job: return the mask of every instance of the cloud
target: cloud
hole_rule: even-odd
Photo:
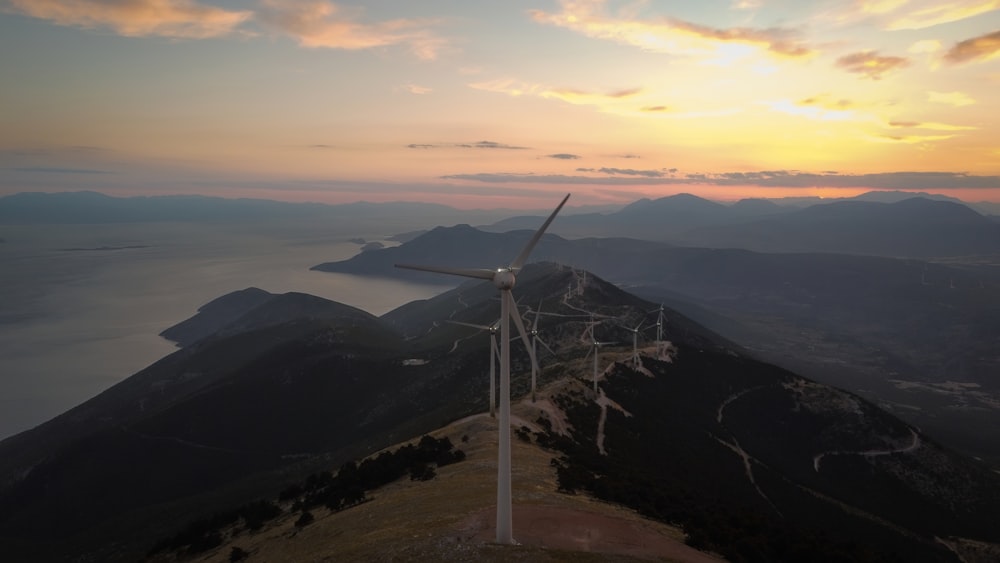
[[[650,178],[657,178],[662,177],[666,174],[661,170],[651,170],[629,169],[603,167],[598,169],[588,168],[578,168],[577,171],[582,172],[596,172],[611,175],[640,176]]]
[[[403,87],[408,91],[413,94],[420,95],[427,94],[433,91],[430,87],[423,87],[418,85],[412,84],[408,84]]]
[[[39,173],[73,174],[112,174],[113,172],[105,170],[72,168],[50,167],[16,167],[8,169],[16,172]]]
[[[1000,8],[1000,0],[954,0],[950,2],[931,1],[917,2],[912,6],[905,2],[892,2],[898,5],[906,4],[909,9],[890,20],[886,26],[887,30],[917,30],[962,20],[983,14]]]
[[[978,127],[970,126],[952,125],[943,123],[931,122],[894,121],[889,121],[887,125],[894,128],[909,128],[930,130],[947,131],[975,130]]]
[[[437,143],[439,144],[427,143],[422,144],[414,143],[406,145],[407,148],[418,149],[458,148],[467,149],[472,148],[481,149],[523,150],[529,148],[527,147],[512,145],[490,141],[481,141],[473,143]]]
[[[556,154],[545,155],[549,158],[567,160],[572,160],[582,158],[578,155],[566,153],[558,153]]]
[[[875,137],[874,140],[884,142],[889,142],[909,144],[915,144],[946,140],[954,137],[954,135],[880,135],[882,136]]]
[[[754,172],[693,173],[682,176],[641,177],[562,175],[546,175],[499,173],[484,173],[448,175],[441,178],[474,181],[488,183],[519,183],[583,185],[703,185],[799,188],[862,188],[912,190],[919,189],[1000,189],[1000,176],[977,176],[959,172],[924,172],[906,171],[870,174],[841,174],[834,172],[813,173],[783,170]]]
[[[359,50],[398,45],[407,45],[413,54],[421,59],[430,60],[437,58],[439,51],[447,45],[447,41],[431,33],[428,28],[436,22],[420,19],[398,19],[372,23],[362,23],[356,20],[360,17],[360,9],[345,9],[336,4],[322,0],[304,0],[281,2],[277,0],[265,0],[257,17],[269,25],[292,36],[304,47]]]
[[[658,105],[654,106],[643,106],[638,110],[642,112],[653,113],[657,113],[670,111],[669,107],[662,105]]]
[[[568,29],[590,38],[605,40],[636,47],[647,51],[690,56],[721,56],[729,58],[734,54],[738,56],[748,53],[733,53],[731,48],[735,46],[747,47],[751,51],[763,51],[786,57],[809,57],[814,52],[803,43],[795,39],[795,33],[788,29],[776,28],[759,29],[742,27],[726,28],[715,28],[668,17],[645,20],[628,16],[618,17],[604,14],[604,1],[577,2],[561,0],[561,13],[551,13],[541,10],[531,10],[529,14],[535,22]]]
[[[906,58],[891,56],[881,56],[875,51],[864,51],[843,56],[836,60],[835,65],[849,72],[859,74],[874,80],[882,79],[882,75],[893,70],[907,66],[909,62]]]
[[[996,31],[991,33],[983,35],[957,43],[945,53],[944,60],[949,63],[956,64],[985,61],[996,58],[1000,55],[1000,31]]]
[[[535,96],[546,99],[556,100],[575,105],[590,105],[605,110],[615,107],[620,102],[637,96],[643,92],[642,88],[625,88],[602,92],[568,88],[555,88],[536,83],[528,83],[512,79],[496,79],[467,84],[470,88],[517,97],[528,95]]]
[[[8,0],[15,10],[29,16],[50,21],[59,25],[89,29],[108,28],[123,36],[134,37],[155,36],[199,39],[223,36],[232,33],[242,24],[252,18],[253,14],[249,11],[233,11],[205,5],[189,0]]]
[[[997,9],[1000,5],[1000,0],[856,0],[852,2],[840,2],[841,7],[832,14],[839,24],[848,24],[875,17],[882,28],[890,31],[907,30],[919,30],[974,17]]]
[[[942,47],[940,40],[929,39],[927,40],[921,40],[914,43],[908,48],[908,52],[915,54],[924,54],[938,52]]]
[[[459,145],[458,146],[465,148],[499,149],[519,150],[526,149],[529,147],[518,146],[490,141],[480,141],[475,143]]]
[[[642,92],[641,88],[630,88],[604,93],[592,92],[583,90],[571,89],[546,89],[538,93],[541,97],[558,99],[572,104],[585,105],[595,105],[611,101],[632,97]]]
[[[839,121],[862,120],[865,118],[859,117],[851,108],[855,105],[847,99],[833,100],[823,94],[795,102],[788,100],[782,100],[762,102],[774,111],[821,121]]]
[[[976,102],[973,98],[961,92],[956,91],[952,92],[944,92],[928,91],[928,101],[957,107],[961,107],[975,104]]]
[[[490,92],[506,94],[515,97],[527,94],[534,94],[544,88],[539,85],[521,82],[511,79],[495,79],[467,84],[471,88]]]

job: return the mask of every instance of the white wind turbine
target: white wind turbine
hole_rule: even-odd
[[[495,368],[496,364],[496,358],[499,354],[496,335],[500,325],[500,319],[490,325],[480,325],[456,321],[448,321],[450,323],[489,331],[490,335],[490,370],[489,368],[490,378],[489,382],[490,388],[489,394],[490,408],[490,416],[495,418],[495,410],[496,400],[495,396],[496,384]]]
[[[592,352],[593,354],[593,388],[596,393],[598,389],[597,383],[598,377],[598,373],[599,351],[602,346],[612,345],[617,343],[611,341],[603,342],[597,340],[594,331],[594,327],[601,321],[592,321],[589,323],[588,330],[591,340],[591,347],[584,359],[585,362]]]
[[[642,367],[641,355],[639,354],[637,345],[639,333],[644,321],[642,321],[635,328],[624,327],[633,333],[633,347],[632,362],[633,366],[638,368]]]
[[[662,303],[661,303],[658,309],[655,309],[649,312],[658,312],[658,315],[656,323],[657,334],[656,339],[656,351],[657,359],[662,359],[663,353],[663,326],[665,322],[664,307]]]
[[[499,289],[501,298],[500,379],[499,415],[496,541],[501,544],[513,544],[511,503],[510,416],[510,337],[509,322],[512,318],[523,341],[531,354],[531,347],[511,293],[516,280],[516,275],[526,262],[533,249],[570,196],[568,193],[510,265],[489,269],[456,268],[401,264],[396,263],[396,267],[489,280]]]
[[[531,389],[532,402],[535,402],[536,396],[536,385],[537,373],[539,369],[537,362],[537,343],[541,343],[550,354],[555,355],[551,348],[542,340],[538,336],[538,322],[541,315],[541,301],[540,301],[538,310],[535,311],[535,315],[530,333],[531,337],[532,366]]]

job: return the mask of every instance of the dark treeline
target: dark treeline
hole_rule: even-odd
[[[354,461],[345,462],[336,473],[328,471],[311,474],[304,481],[290,485],[281,492],[277,501],[260,500],[192,522],[177,534],[156,544],[148,554],[175,551],[197,554],[216,548],[225,541],[224,528],[233,527],[233,535],[241,531],[256,532],[268,522],[285,513],[281,505],[291,503],[290,513],[301,513],[295,524],[298,528],[313,523],[314,518],[310,510],[323,506],[334,512],[344,510],[370,500],[367,493],[408,475],[411,480],[426,481],[436,477],[435,468],[465,460],[464,451],[455,448],[448,437],[437,439],[425,434],[416,445],[408,444],[391,452],[387,451],[358,463]]]

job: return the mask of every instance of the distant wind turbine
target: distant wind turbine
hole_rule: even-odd
[[[591,340],[591,347],[584,359],[585,362],[592,352],[593,354],[593,388],[595,392],[598,390],[597,384],[598,374],[599,351],[602,346],[617,344],[617,342],[608,341],[604,342],[596,340],[594,333],[594,326],[598,323],[591,321],[589,328]]]
[[[532,351],[532,366],[531,389],[532,402],[536,401],[536,385],[537,373],[539,369],[537,362],[537,343],[541,343],[554,357],[556,355],[549,346],[542,340],[538,336],[538,322],[541,315],[541,302],[540,300],[538,310],[535,311],[535,315],[530,333],[531,337]]]
[[[490,366],[489,371],[490,375],[490,379],[489,383],[490,387],[489,395],[490,407],[490,416],[495,418],[495,410],[496,400],[495,396],[496,384],[495,370],[496,362],[496,358],[499,354],[496,336],[500,323],[499,319],[491,325],[479,325],[475,324],[449,320],[450,323],[489,331],[490,335]]]
[[[658,312],[656,324],[657,333],[656,340],[656,351],[657,359],[662,360],[663,352],[663,326],[665,321],[664,308],[663,304],[661,303],[658,309],[655,309],[649,312]]]
[[[633,348],[632,361],[633,367],[640,368],[643,366],[637,345],[639,332],[644,322],[640,322],[635,328],[624,327],[633,333]]]
[[[502,544],[513,544],[512,530],[510,436],[510,339],[509,320],[513,320],[526,347],[534,360],[533,353],[520,315],[516,313],[516,306],[511,291],[515,284],[516,275],[526,262],[533,249],[570,196],[568,193],[510,264],[492,269],[471,269],[402,264],[395,264],[396,267],[489,280],[499,289],[501,298],[500,395],[498,439],[498,474],[497,493],[496,542]]]

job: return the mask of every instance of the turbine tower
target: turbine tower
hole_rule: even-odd
[[[513,320],[526,347],[534,359],[526,333],[511,292],[516,280],[516,275],[526,262],[533,249],[571,195],[567,194],[510,265],[489,269],[454,268],[404,264],[395,264],[396,267],[489,280],[498,288],[501,297],[500,328],[500,394],[499,401],[497,510],[496,521],[496,542],[502,544],[513,544],[511,504],[510,415],[510,339],[509,320]]]
[[[475,324],[449,320],[450,323],[489,331],[490,335],[490,367],[489,371],[490,375],[489,383],[490,387],[489,395],[490,407],[490,416],[495,418],[495,411],[496,399],[495,395],[496,385],[496,378],[495,374],[496,358],[499,355],[496,335],[501,321],[499,319],[491,325],[479,325]]]

